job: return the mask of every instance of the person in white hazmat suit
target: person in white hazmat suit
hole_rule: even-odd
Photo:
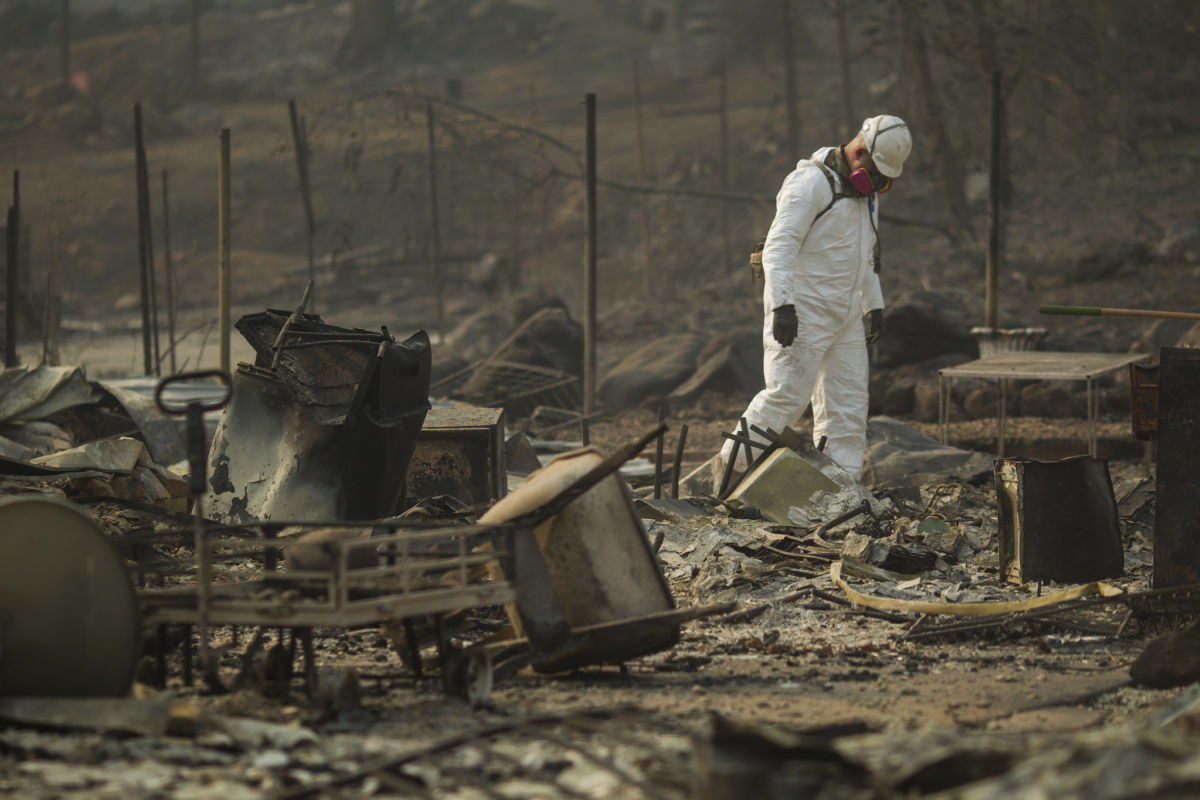
[[[812,400],[814,444],[826,439],[825,453],[854,476],[863,467],[868,409],[868,346],[881,334],[883,301],[879,277],[878,198],[900,174],[913,144],[907,124],[897,116],[881,115],[866,119],[854,139],[843,146],[820,148],[809,159],[802,159],[784,181],[776,200],[776,214],[762,246],[764,325],[764,388],[754,397],[743,415],[749,425],[778,432],[795,423]],[[718,466],[723,469],[735,450],[733,440],[725,440]]]

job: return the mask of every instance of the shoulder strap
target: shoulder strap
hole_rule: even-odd
[[[831,194],[831,198],[828,204],[813,219],[814,223],[829,210],[837,200],[848,197],[855,196],[847,192],[837,192],[837,186],[836,173],[828,165],[815,161],[813,163],[822,171],[828,182]]]

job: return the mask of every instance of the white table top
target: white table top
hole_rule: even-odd
[[[1087,380],[1121,368],[1131,363],[1150,358],[1150,353],[1112,353],[1044,351],[1009,351],[938,370],[939,376],[956,378],[1059,380]]]

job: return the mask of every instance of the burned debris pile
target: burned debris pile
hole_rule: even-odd
[[[587,428],[578,404],[578,377],[521,330],[475,366],[436,383],[429,337],[335,327],[315,315],[268,310],[238,321],[256,360],[217,380],[90,382],[80,369],[41,367],[0,372],[0,745],[23,765],[0,775],[0,788],[153,789],[186,783],[202,797],[251,789],[297,798],[343,787],[371,793],[408,785],[434,794],[481,786],[538,786],[515,796],[614,792],[631,796],[732,797],[752,788],[774,796],[826,790],[844,797],[879,790],[916,796],[954,790],[967,797],[1031,786],[1085,786],[1114,749],[1136,754],[1127,786],[1189,787],[1196,702],[1184,694],[1147,722],[1100,728],[1099,712],[1065,692],[1105,698],[1200,681],[1200,588],[1160,580],[1154,479],[1111,472],[1106,461],[1086,455],[1053,462],[989,456],[944,445],[889,417],[872,418],[867,469],[861,479],[844,471],[799,431],[743,431],[728,469],[704,463],[681,475],[685,432],[668,467],[663,423],[609,450],[531,437],[533,419]],[[875,686],[898,705],[914,695],[908,729],[927,711],[948,653],[983,664],[1022,661],[1022,673],[1079,672],[1079,681],[1025,700],[975,686],[952,738],[940,727],[903,731],[850,689]],[[750,663],[784,672],[763,696],[825,708],[830,724],[785,726],[750,721],[743,708],[698,720],[695,698],[738,695]],[[398,693],[415,703],[448,702],[436,720],[397,722],[385,711]],[[113,760],[143,759],[139,770],[78,763],[70,741],[101,741]],[[602,709],[537,699],[613,682]],[[552,308],[534,326],[561,327],[566,317]],[[630,714],[621,697],[639,698],[644,710]]]

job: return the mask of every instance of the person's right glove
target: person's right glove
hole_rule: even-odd
[[[773,310],[772,334],[774,339],[783,347],[789,347],[795,339],[798,331],[798,321],[794,306],[788,303]]]

